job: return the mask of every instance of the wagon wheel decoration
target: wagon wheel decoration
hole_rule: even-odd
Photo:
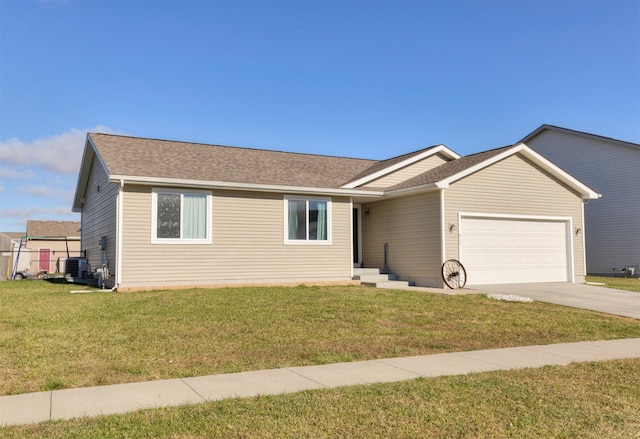
[[[466,271],[462,264],[457,260],[451,259],[444,262],[442,266],[442,277],[445,283],[449,288],[454,289],[459,289],[464,287],[467,280]]]

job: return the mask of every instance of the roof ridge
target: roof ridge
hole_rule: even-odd
[[[470,154],[464,156],[457,160],[459,160],[464,159],[470,157],[477,156],[477,155],[489,153],[504,149],[507,149],[518,145],[522,142],[517,142],[519,143],[516,143],[500,147],[494,148],[487,150],[485,150]]]
[[[441,144],[438,144],[420,149],[410,152],[378,161],[380,163],[388,162],[389,161],[396,160],[401,161],[400,159],[404,158],[408,158],[426,151],[437,147],[443,145]]]
[[[528,134],[519,141],[521,142],[525,142],[525,140],[541,132],[545,129],[554,129],[567,132],[573,133],[579,135],[599,138],[599,139],[621,143],[627,144],[636,147],[640,147],[640,143],[633,142],[619,139],[613,137],[601,135],[573,129],[551,124],[543,124]]]
[[[162,142],[195,145],[211,147],[240,149],[245,150],[276,153],[289,154],[301,156],[310,156],[331,158],[377,162],[379,160],[373,159],[322,154],[315,154],[311,153],[287,151],[271,149],[261,148],[230,145],[226,145],[189,141],[175,140],[136,136],[105,133],[88,132],[88,135],[96,134],[96,135],[116,137],[127,138],[135,140],[145,140]]]
[[[464,156],[458,159],[449,161],[398,184],[386,189],[389,191],[432,183],[436,182],[449,177],[463,171],[487,160],[503,151],[516,147],[519,144],[514,144],[475,153]]]
[[[455,151],[451,150],[443,144],[437,144],[431,146],[386,159],[377,161],[371,164],[371,166],[345,183],[343,184],[348,184],[359,180],[375,173],[381,170],[395,165],[411,158],[419,155],[429,150],[442,146],[457,154]]]
[[[275,185],[297,187],[338,188],[349,178],[376,163],[376,160],[332,156],[326,155],[218,145],[95,133],[90,133],[88,139],[109,175],[150,178],[159,180],[164,178],[179,181],[210,181],[262,185]]]

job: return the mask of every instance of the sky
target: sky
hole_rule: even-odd
[[[373,159],[385,159],[441,143],[464,155],[515,143],[545,123],[640,144],[640,1],[498,1],[218,1],[0,0],[0,232],[25,232],[27,220],[80,221],[71,208],[87,131],[213,144]]]

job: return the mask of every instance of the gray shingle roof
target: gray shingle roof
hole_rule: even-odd
[[[398,163],[420,154],[424,152],[437,147],[437,144],[423,149],[388,159],[377,162],[367,169],[361,173],[353,177],[350,181],[356,181],[363,178],[376,172],[392,166]]]
[[[389,191],[425,185],[438,182],[464,171],[515,146],[513,145],[495,149],[462,157],[456,160],[450,161],[430,170],[387,189]]]
[[[382,161],[234,147],[103,134],[90,133],[90,137],[110,175],[215,182],[323,188],[337,188],[417,155],[434,147],[427,148]],[[421,186],[440,181],[476,165],[514,146],[514,145],[479,153],[453,160],[389,188],[367,188],[372,190],[389,191]]]
[[[3,235],[11,239],[19,239],[24,236],[24,233],[20,232],[0,232],[0,235]]]
[[[80,237],[80,221],[49,221],[27,220],[27,229],[26,231],[28,236],[65,237]]]
[[[378,162],[374,160],[359,159],[264,150],[132,137],[91,133],[90,137],[110,175],[192,180],[324,188],[338,188]]]

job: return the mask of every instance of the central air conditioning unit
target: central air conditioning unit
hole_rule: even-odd
[[[80,278],[84,279],[89,277],[90,269],[89,263],[87,258],[81,257],[70,257],[72,258],[67,258],[65,266],[65,277],[76,278]]]

